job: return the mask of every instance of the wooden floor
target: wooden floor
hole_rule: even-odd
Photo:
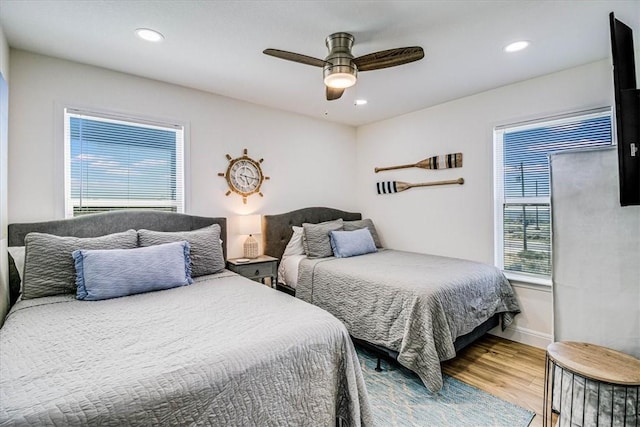
[[[530,425],[532,427],[542,427],[545,359],[545,350],[490,335],[486,335],[478,341],[459,353],[457,357],[442,364],[443,372],[461,381],[483,390],[493,395],[535,412],[536,415]]]

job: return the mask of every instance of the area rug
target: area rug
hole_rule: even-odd
[[[397,364],[382,362],[383,372],[375,372],[377,358],[367,350],[356,346],[375,419],[375,426],[386,427],[416,426],[425,427],[429,426],[444,427],[488,427],[493,426],[516,427],[525,427],[529,425],[535,413],[503,400],[453,378],[445,375],[443,388],[436,394],[428,391],[417,375]]]

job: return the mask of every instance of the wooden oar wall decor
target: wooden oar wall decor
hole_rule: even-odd
[[[462,153],[452,153],[444,155],[430,157],[413,164],[408,164],[386,167],[377,167],[374,169],[376,173],[383,171],[416,167],[418,168],[436,170],[436,169],[455,168],[462,167],[462,161],[463,157]]]
[[[420,187],[433,186],[455,184],[464,184],[464,178],[459,178],[455,180],[447,180],[430,182],[420,183],[409,183],[398,181],[392,181],[378,182],[376,183],[377,189],[377,194],[389,194],[401,192],[415,187]]]
[[[375,172],[408,168],[413,168],[413,167],[432,170],[462,167],[462,153],[452,153],[444,155],[429,157],[416,163],[385,167],[375,167]],[[389,194],[401,192],[411,188],[420,187],[456,184],[460,185],[464,184],[464,178],[459,178],[455,180],[448,180],[417,183],[410,183],[399,181],[392,181],[376,182],[377,194]]]

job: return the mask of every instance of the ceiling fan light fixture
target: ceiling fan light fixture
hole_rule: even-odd
[[[357,79],[356,76],[350,73],[337,72],[332,74],[325,76],[324,80],[324,84],[329,87],[339,89],[349,88],[355,84]]]
[[[324,84],[328,87],[336,89],[344,89],[353,86],[357,80],[357,68],[352,62],[350,57],[335,57],[331,59],[332,63],[325,65],[323,70],[324,78]]]

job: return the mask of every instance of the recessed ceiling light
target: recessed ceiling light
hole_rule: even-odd
[[[366,105],[368,101],[364,99],[358,99],[353,103],[357,106],[361,106]]]
[[[154,30],[146,28],[139,28],[135,30],[136,35],[144,40],[152,42],[159,42],[163,40],[164,36],[160,33]]]
[[[510,53],[522,50],[528,47],[530,43],[527,41],[516,41],[504,47],[504,51],[508,53]]]

